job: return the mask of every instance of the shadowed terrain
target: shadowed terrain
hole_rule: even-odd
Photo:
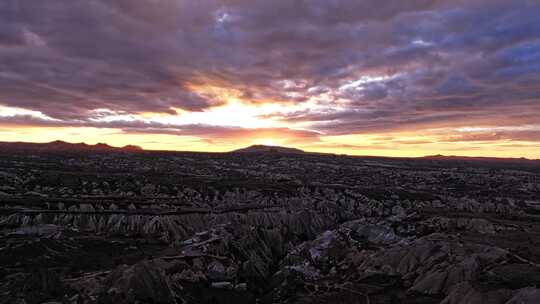
[[[74,145],[56,142],[42,145],[0,143],[0,303],[291,303],[538,303],[540,278],[540,162],[532,160],[446,157],[400,158],[355,157],[307,153],[289,148],[256,146],[235,153],[200,153],[144,151],[136,147],[118,148]]]

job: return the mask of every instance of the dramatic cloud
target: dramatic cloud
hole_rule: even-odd
[[[20,113],[2,116],[0,124],[24,126],[69,126],[115,128],[129,132],[193,135],[205,139],[256,132],[292,132],[297,137],[307,136],[315,141],[321,136],[332,136],[441,129],[450,130],[462,127],[515,127],[539,124],[540,96],[540,2],[531,0],[480,0],[464,1],[436,0],[396,1],[354,0],[271,1],[265,0],[207,0],[195,1],[173,0],[134,1],[130,0],[41,0],[29,1],[5,0],[0,3],[0,107],[36,112],[39,116]],[[218,121],[193,121],[191,113],[200,113],[199,118],[233,103],[253,110],[252,118],[264,121],[264,126],[252,127],[229,113]],[[476,135],[446,134],[446,140],[498,140],[537,141],[537,131],[525,130],[519,132],[489,133]],[[169,121],[145,119],[149,115],[167,116]],[[272,111],[258,109],[267,104],[276,105]],[[114,116],[132,118],[125,121]]]

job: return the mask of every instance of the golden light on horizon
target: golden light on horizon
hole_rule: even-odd
[[[59,139],[71,142],[85,142],[89,144],[106,143],[113,146],[138,145],[145,149],[156,150],[198,151],[225,152],[255,144],[276,146],[280,145],[300,148],[307,151],[339,154],[414,157],[439,154],[450,155],[503,157],[515,157],[515,149],[518,144],[523,157],[534,159],[540,158],[540,147],[537,143],[524,141],[512,142],[501,140],[486,142],[481,141],[473,142],[443,142],[435,136],[424,136],[410,133],[404,134],[381,134],[334,136],[322,136],[318,139],[309,139],[295,137],[294,133],[288,134],[278,131],[271,131],[265,130],[258,133],[256,129],[245,132],[234,133],[222,138],[216,137],[207,139],[196,136],[183,136],[163,134],[126,133],[121,130],[110,128],[67,127],[17,127],[0,125],[0,137],[4,141],[50,142]]]
[[[275,142],[277,141],[271,138],[263,138],[261,139],[257,139],[251,142],[254,144],[257,145],[276,146],[278,145],[277,142]]]
[[[55,126],[9,125],[0,125],[0,138],[4,141],[50,142],[58,139],[73,142],[85,142],[91,144],[102,142],[117,146],[133,144],[147,149],[162,150],[209,151],[222,152],[240,148],[254,144],[274,146],[288,146],[300,148],[308,151],[357,155],[403,156],[421,156],[438,154],[472,156],[486,156],[515,157],[517,148],[520,152],[519,156],[531,158],[540,158],[540,145],[533,141],[499,138],[498,132],[537,132],[540,127],[533,125],[514,127],[489,127],[467,126],[452,128],[419,129],[397,132],[372,132],[368,134],[327,135],[302,128],[304,124],[276,120],[267,114],[279,113],[283,115],[306,109],[306,104],[292,107],[281,104],[252,104],[233,99],[221,105],[199,112],[178,110],[176,115],[171,114],[146,112],[138,114],[121,115],[106,109],[95,110],[101,117],[95,120],[97,124],[104,122],[110,123],[113,127]],[[40,112],[10,107],[0,107],[0,117],[16,117],[22,115],[55,123]],[[147,132],[143,129],[115,128],[114,123],[126,123],[133,122],[151,125],[155,123],[168,127]],[[167,134],[167,128],[179,129],[177,134]],[[185,126],[194,130],[182,131]]]
[[[273,139],[264,139],[262,142],[262,144],[270,146],[272,146],[276,145]]]

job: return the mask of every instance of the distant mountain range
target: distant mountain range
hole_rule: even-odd
[[[253,145],[248,147],[231,151],[233,153],[266,153],[270,152],[274,153],[297,154],[302,154],[306,153],[305,151],[295,148],[277,146],[257,145]]]
[[[84,143],[73,143],[57,140],[52,142],[46,143],[12,142],[0,142],[0,152],[11,151],[16,152],[20,151],[37,152],[132,152],[145,151],[141,147],[134,145],[127,145],[123,147],[115,147],[102,143],[91,145]],[[415,157],[409,159],[421,159],[437,161],[439,160],[456,161],[500,162],[501,163],[534,163],[538,164],[540,160],[536,159],[518,158],[479,157],[457,156],[448,156],[439,154],[421,157]],[[319,154],[323,155],[324,153],[307,152],[300,149],[288,147],[261,145],[251,145],[251,146],[231,151],[228,153],[270,153],[293,154]],[[180,151],[167,151],[170,152],[182,152]],[[357,156],[360,157],[369,157],[367,156]]]
[[[91,145],[84,143],[70,143],[58,140],[53,142],[45,143],[12,142],[0,142],[0,150],[27,151],[50,152],[83,152],[87,151],[92,152],[108,152],[121,151],[130,152],[143,150],[141,147],[133,145],[129,145],[122,147],[115,147],[102,143]]]

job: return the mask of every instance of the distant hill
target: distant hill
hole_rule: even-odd
[[[284,147],[278,146],[254,145],[253,145],[248,147],[232,151],[230,152],[235,153],[259,153],[270,152],[275,153],[296,154],[301,154],[306,153],[305,151],[295,148]]]
[[[70,143],[58,140],[53,142],[45,143],[12,142],[0,142],[0,149],[3,151],[27,151],[50,152],[112,152],[116,151],[121,152],[121,151],[130,152],[143,150],[141,147],[133,145],[129,145],[122,147],[114,147],[103,143],[99,143],[95,145],[89,145],[85,143]]]

